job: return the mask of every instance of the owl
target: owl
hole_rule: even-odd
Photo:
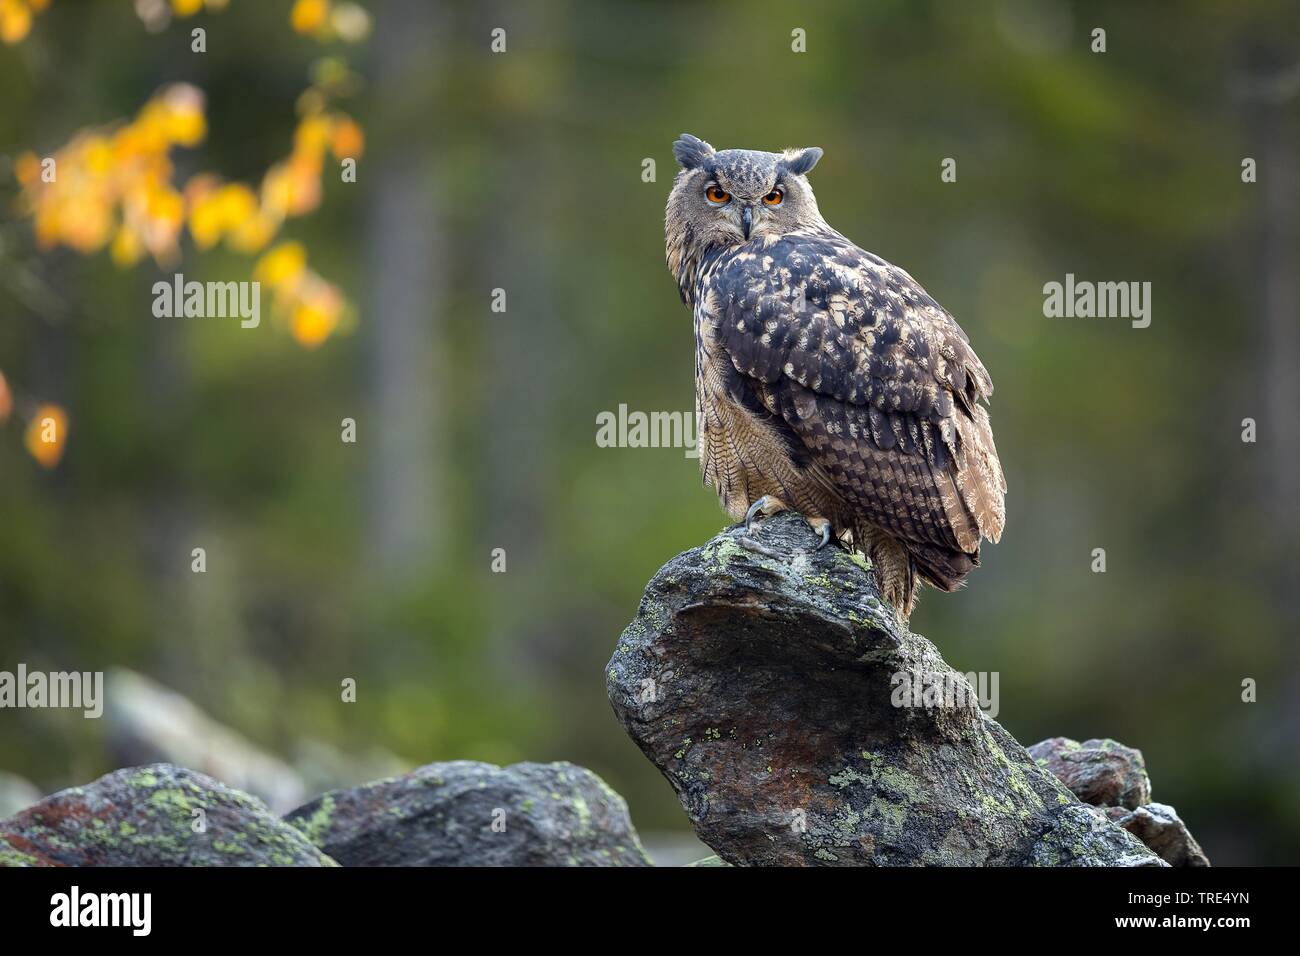
[[[951,592],[979,562],[981,539],[997,542],[1004,527],[1006,486],[985,406],[994,389],[989,375],[956,321],[908,273],[849,241],[822,218],[808,176],[823,153],[816,147],[774,153],[742,149],[719,150],[686,133],[673,146],[680,169],[668,198],[665,227],[667,264],[694,319],[696,404],[701,471],[731,517],[752,529],[760,518],[791,509],[803,515],[825,544],[833,538],[869,557],[883,596],[904,623],[911,615],[920,581]]]

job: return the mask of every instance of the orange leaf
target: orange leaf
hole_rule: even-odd
[[[25,447],[41,466],[47,469],[55,467],[60,460],[65,449],[67,430],[67,417],[65,411],[57,404],[44,404],[39,406],[26,431],[25,438]]]
[[[303,34],[312,33],[320,29],[325,22],[329,12],[329,5],[327,0],[296,0],[290,15],[291,26],[294,31]]]
[[[362,129],[356,122],[347,117],[341,117],[335,124],[332,132],[331,143],[331,150],[337,159],[352,158],[359,158],[364,151],[365,139]]]

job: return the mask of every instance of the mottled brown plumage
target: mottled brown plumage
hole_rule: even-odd
[[[992,381],[957,323],[907,273],[856,246],[824,222],[806,176],[822,153],[815,149],[770,153],[746,150],[718,150],[686,134],[673,147],[681,167],[667,205],[666,256],[684,301],[693,308],[696,344],[696,401],[700,422],[700,459],[704,480],[715,487],[726,511],[738,521],[763,497],[762,513],[794,507],[817,528],[828,524],[843,542],[870,555],[884,595],[905,619],[912,611],[918,580],[951,592],[978,563],[981,538],[997,541],[1003,529],[1005,483],[984,404],[993,391]]]

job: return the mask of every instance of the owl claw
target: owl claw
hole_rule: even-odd
[[[816,546],[815,550],[820,550],[824,547],[831,541],[833,533],[831,524],[829,520],[824,518],[813,518],[806,519],[809,525],[820,537],[820,543]]]
[[[771,495],[763,495],[751,504],[745,515],[745,524],[746,532],[752,532],[754,522],[757,517],[768,517],[789,510],[785,503]]]

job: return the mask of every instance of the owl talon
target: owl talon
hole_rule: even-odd
[[[745,527],[748,534],[753,532],[753,523],[758,516],[767,517],[786,511],[788,507],[780,500],[770,495],[763,495],[751,504],[745,515]]]
[[[832,529],[830,521],[824,518],[811,518],[806,520],[809,525],[820,537],[820,543],[816,546],[815,550],[820,550],[828,544],[832,537]]]

